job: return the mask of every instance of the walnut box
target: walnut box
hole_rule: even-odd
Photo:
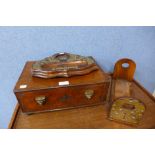
[[[28,61],[30,62],[27,62],[19,79],[16,84],[14,91],[15,94],[23,112],[28,114],[31,113],[58,110],[67,109],[71,108],[87,106],[91,106],[99,104],[104,104],[107,98],[107,96],[111,79],[111,77],[107,74],[98,66],[98,70],[97,70],[85,75],[79,76],[68,77],[48,79],[44,79],[32,76],[31,71],[32,65],[35,63],[32,61]]]

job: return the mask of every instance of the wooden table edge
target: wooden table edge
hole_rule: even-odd
[[[145,88],[136,80],[134,78],[133,82],[145,92],[153,101],[155,101],[155,97]]]
[[[8,127],[8,129],[12,129],[13,126],[15,122],[16,118],[17,115],[20,108],[19,104],[17,103],[15,107],[14,111],[9,124]]]

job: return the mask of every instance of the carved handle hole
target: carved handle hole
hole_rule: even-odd
[[[129,66],[129,63],[124,63],[123,62],[122,67],[126,69],[129,68],[130,64]]]

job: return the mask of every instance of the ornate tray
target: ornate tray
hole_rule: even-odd
[[[133,125],[134,124],[138,124],[142,118],[143,114],[144,114],[145,108],[144,104],[138,100],[130,97],[124,97],[122,98],[116,99],[113,103],[111,109],[109,118],[112,120],[116,120],[117,121],[122,122]]]
[[[43,78],[47,78],[64,77],[68,77],[78,75],[82,75],[89,74],[89,73],[98,69],[98,67],[92,57],[86,57],[78,55],[66,53],[58,53],[54,55],[46,58],[42,60],[38,61],[35,62],[32,67],[32,76]]]

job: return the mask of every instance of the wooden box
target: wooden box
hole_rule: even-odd
[[[14,92],[20,105],[23,112],[26,113],[33,113],[47,111],[58,110],[79,107],[86,106],[90,106],[99,104],[103,104],[106,100],[110,83],[111,79],[109,75],[104,73],[100,68],[97,70],[90,73],[86,75],[80,76],[75,76],[67,78],[62,78],[44,79],[36,77],[33,77],[31,73],[31,69],[34,62],[30,61],[28,62],[27,62],[19,79],[14,89]]]

